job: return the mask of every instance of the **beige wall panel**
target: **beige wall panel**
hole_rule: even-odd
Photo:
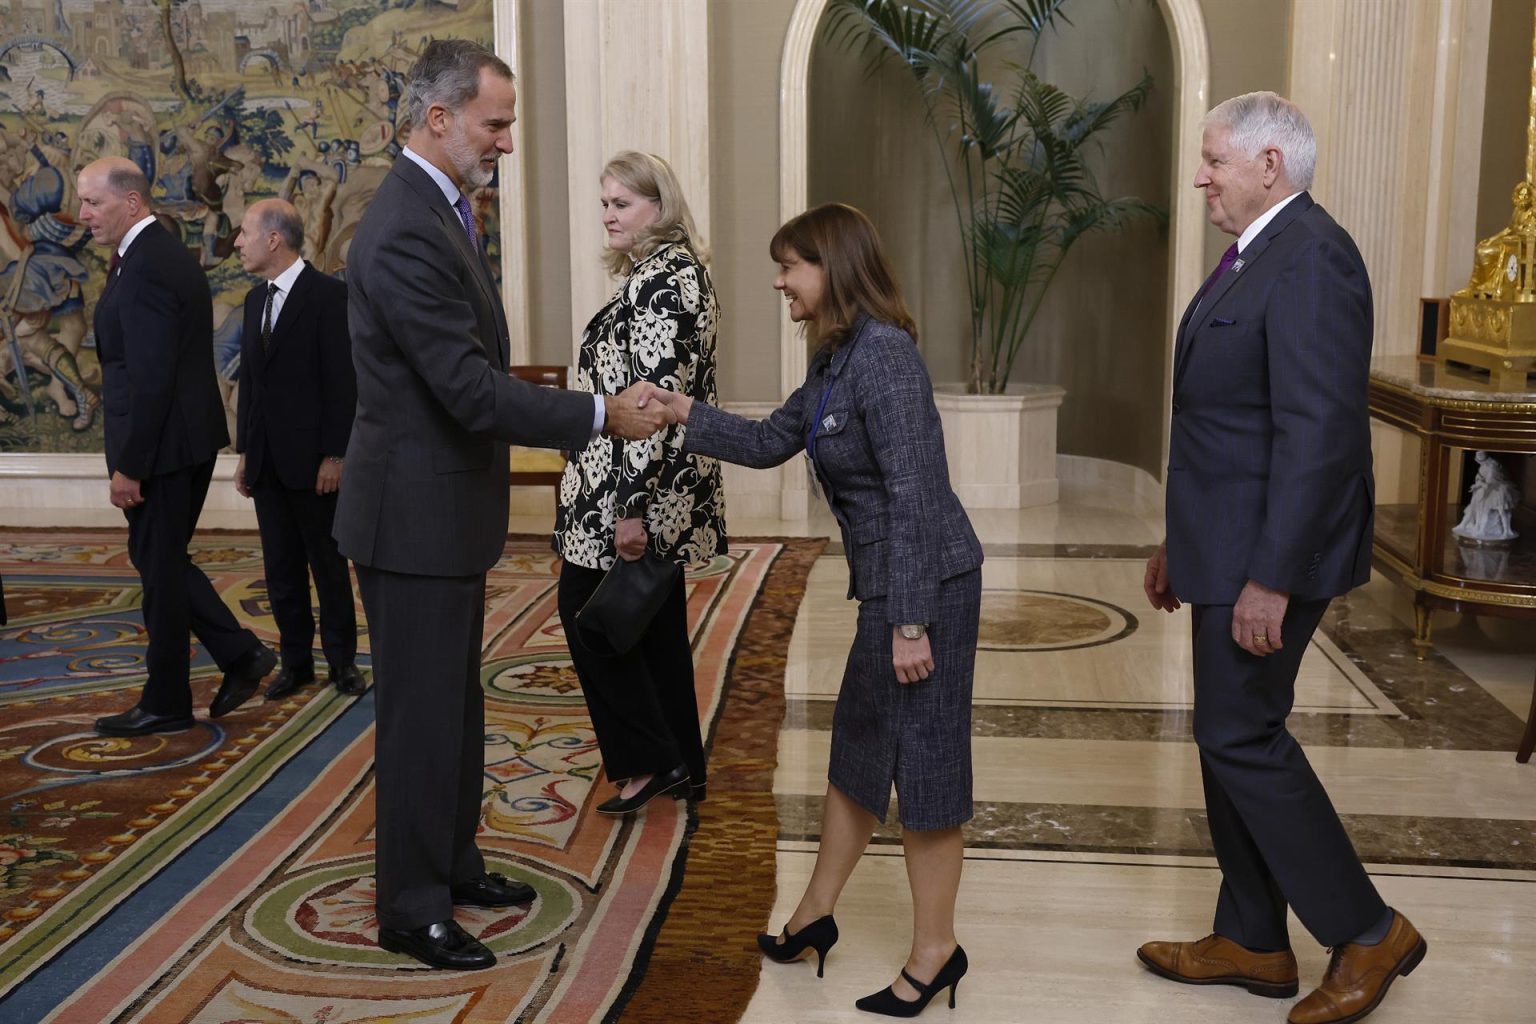
[[[567,157],[564,23],[560,5],[542,0],[522,0],[519,5],[523,40],[518,112],[523,123],[524,145],[521,158],[525,183],[529,295],[529,363],[565,365],[572,361],[573,339],[581,324],[573,324],[569,279],[571,262],[569,178]]]
[[[1530,0],[1497,0],[1492,4],[1485,83],[1486,88],[1480,151],[1482,160],[1478,179],[1476,237],[1487,238],[1507,226],[1512,210],[1510,199],[1515,184],[1524,179],[1533,31],[1536,7]]]
[[[800,380],[781,380],[780,327],[783,304],[771,286],[772,268],[766,246],[780,223],[779,178],[781,171],[779,128],[781,53],[796,0],[753,0],[712,5],[710,24],[712,71],[710,85],[712,202],[712,272],[722,311],[717,353],[719,390],[725,401],[779,402]]]

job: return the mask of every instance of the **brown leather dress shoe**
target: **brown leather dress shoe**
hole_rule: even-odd
[[[1137,956],[1154,973],[1177,982],[1200,985],[1223,984],[1240,986],[1257,995],[1273,998],[1290,998],[1298,992],[1298,967],[1291,951],[1267,953],[1254,952],[1220,935],[1213,934],[1194,942],[1150,941],[1139,948]]]
[[[1289,1024],[1349,1024],[1362,1019],[1376,1009],[1397,977],[1411,974],[1427,953],[1427,943],[1407,919],[1394,910],[1392,923],[1385,938],[1376,945],[1346,944],[1335,948],[1322,984],[1293,1007],[1288,1017]]]

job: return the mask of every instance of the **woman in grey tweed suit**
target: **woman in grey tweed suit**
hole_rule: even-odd
[[[836,705],[821,842],[810,884],[781,935],[758,938],[766,956],[789,960],[815,949],[822,960],[837,936],[831,911],[877,825],[884,820],[894,782],[914,908],[913,945],[901,976],[890,988],[859,1001],[859,1008],[895,1016],[911,1016],[936,992],[956,985],[967,964],[953,932],[954,905],[962,864],[961,824],[971,817],[970,703],[979,614],[981,547],[960,503],[950,487],[942,431],[928,375],[914,341],[915,329],[868,218],[851,207],[832,203],[801,214],[779,230],[769,248],[780,269],[774,284],[790,302],[790,313],[820,345],[803,385],[765,421],[746,420],[676,393],[657,393],[687,427],[685,450],[760,469],[778,465],[803,452],[808,454],[841,532],[851,577],[849,597],[860,601],[857,631]]]

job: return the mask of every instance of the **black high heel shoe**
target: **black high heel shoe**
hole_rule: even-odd
[[[968,961],[964,950],[957,945],[956,950],[931,981],[925,985],[914,978],[903,969],[900,975],[920,994],[916,1000],[909,1001],[896,996],[892,986],[856,1001],[856,1009],[885,1016],[907,1018],[916,1017],[924,1010],[934,995],[946,988],[950,989],[949,1008],[955,1008],[958,983],[968,971]]]
[[[763,954],[776,962],[785,963],[799,959],[813,948],[818,956],[817,977],[821,978],[824,974],[825,957],[840,936],[833,915],[827,915],[810,923],[793,935],[789,934],[787,927],[783,930],[784,942],[778,943],[775,936],[764,934],[757,935],[757,942]]]

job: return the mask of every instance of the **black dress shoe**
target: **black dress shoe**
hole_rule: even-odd
[[[450,891],[453,904],[491,908],[498,908],[533,902],[537,895],[536,891],[527,884],[510,880],[502,874],[490,872],[475,880],[451,886]]]
[[[315,675],[312,667],[306,670],[295,670],[285,667],[280,670],[266,690],[264,696],[265,700],[277,700],[287,697],[301,688],[315,682]]]
[[[330,678],[338,692],[348,696],[357,696],[366,692],[368,684],[366,678],[358,667],[354,664],[350,664],[339,670],[333,669],[330,673]]]
[[[95,728],[98,733],[111,736],[135,736],[156,733],[183,731],[192,727],[195,723],[191,716],[159,715],[148,713],[137,706],[126,712],[96,719]]]
[[[679,789],[687,792],[689,788],[689,773],[686,766],[680,765],[670,771],[655,775],[633,796],[627,799],[617,795],[596,807],[598,812],[611,815],[624,815],[638,810],[655,797]]]
[[[478,970],[495,966],[496,956],[478,940],[467,933],[454,920],[450,919],[414,929],[392,929],[380,927],[378,933],[378,944],[384,950],[410,956],[430,966],[454,970]]]
[[[277,666],[277,655],[261,644],[256,649],[237,661],[227,670],[209,709],[210,718],[222,717],[242,705],[254,695],[262,679]]]

